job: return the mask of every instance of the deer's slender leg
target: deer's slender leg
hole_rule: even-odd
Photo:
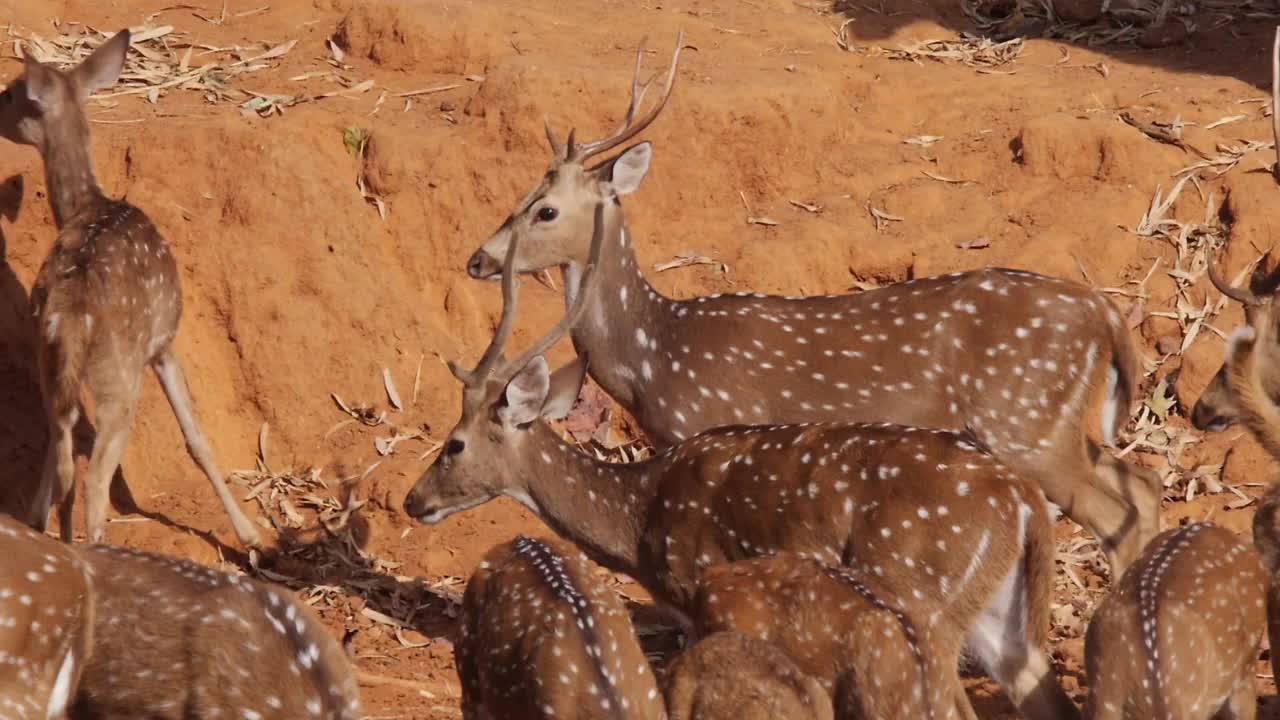
[[[184,436],[189,454],[207,477],[230,518],[238,541],[246,548],[261,547],[262,543],[257,529],[242,511],[226,485],[214,462],[209,445],[194,415],[191,398],[182,368],[172,349],[167,347],[153,362],[152,366],[171,406]]]
[[[79,412],[74,410],[70,417],[60,418],[51,424],[49,446],[47,453],[44,483],[51,483],[53,478],[49,477],[51,472],[56,477],[59,502],[59,517],[60,537],[65,542],[71,542],[73,535],[73,511],[75,500],[75,474],[73,429],[78,419]],[[43,513],[47,518],[49,498],[46,497]]]
[[[138,387],[136,382],[121,392],[96,394],[97,406],[97,433],[85,480],[86,500],[86,521],[89,543],[102,543],[108,507],[110,483],[121,460],[127,441],[136,405]]]

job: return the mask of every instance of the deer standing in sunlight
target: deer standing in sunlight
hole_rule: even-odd
[[[473,278],[495,279],[514,237],[525,236],[515,260],[516,271],[530,274],[557,265],[563,270],[567,304],[578,294],[591,233],[592,208],[603,201],[610,222],[624,228],[603,250],[584,316],[569,329],[577,351],[591,358],[588,374],[635,418],[651,442],[664,448],[710,428],[733,424],[874,421],[972,431],[1019,475],[1038,481],[1049,499],[1098,537],[1117,577],[1158,529],[1162,488],[1156,474],[1115,459],[1084,434],[1085,410],[1100,406],[1102,438],[1110,444],[1126,423],[1143,364],[1124,320],[1105,296],[1079,284],[1017,270],[986,269],[910,281],[852,295],[789,297],[742,294],[677,300],[660,295],[641,273],[619,199],[637,190],[649,167],[653,151],[648,141],[635,144],[612,157],[587,164],[638,135],[658,116],[672,92],[683,38],[678,39],[658,102],[639,119],[635,115],[654,79],[640,83],[641,49],[637,53],[631,100],[617,129],[602,140],[578,143],[572,130],[563,143],[546,127],[553,158],[542,180],[467,262]]]
[[[469,581],[464,594],[459,638],[455,646],[464,715],[469,720],[540,717],[567,720],[663,720],[666,716],[655,678],[636,636],[628,612],[617,596],[594,576],[594,568],[583,553],[565,541],[520,537],[491,549]]]
[[[436,459],[405,498],[405,512],[423,523],[434,523],[503,495],[515,499],[605,567],[634,577],[662,605],[684,611],[692,600],[701,574],[712,565],[788,550],[874,575],[906,612],[966,634],[969,648],[1029,718],[1074,717],[1076,710],[1057,683],[1042,649],[1049,622],[1049,589],[1054,567],[1052,532],[1040,486],[1021,477],[979,447],[971,436],[888,424],[833,423],[780,426],[730,426],[706,431],[668,448],[643,463],[611,464],[580,454],[542,420],[564,416],[578,396],[589,361],[583,356],[552,374],[542,354],[580,317],[596,279],[590,269],[583,276],[583,290],[555,327],[512,361],[503,356],[516,311],[514,260],[518,243],[509,243],[502,282],[504,305],[495,336],[473,371],[449,364],[463,386],[461,416]],[[622,229],[597,202],[589,269]]]
[[[1200,720],[1227,717],[1239,720],[1252,720],[1257,714],[1253,667],[1261,648],[1264,617],[1264,573],[1256,551],[1226,529],[1207,523],[1192,523],[1158,535],[1095,611],[1086,635],[1086,663],[1090,687],[1084,715],[1089,720],[1126,720],[1133,718]]]
[[[95,403],[97,433],[85,481],[88,540],[102,541],[111,479],[119,466],[135,411],[143,369],[150,365],[160,382],[185,437],[189,453],[207,477],[230,518],[237,539],[245,547],[261,547],[259,533],[237,504],[217,469],[207,441],[198,424],[182,368],[173,346],[183,308],[178,268],[165,240],[143,211],[127,202],[106,197],[98,185],[91,162],[89,128],[84,105],[91,93],[113,85],[122,70],[131,39],[128,29],[112,37],[72,70],[64,72],[25,56],[23,74],[0,94],[0,137],[38,148],[44,164],[49,198],[59,235],[32,288],[37,367],[51,436],[40,486],[31,508],[30,523],[43,530],[56,492],[62,540],[71,540],[74,497],[73,429],[79,418],[81,386],[87,384]]]
[[[35,531],[6,515],[0,514],[0,697],[0,718],[7,720],[60,720],[66,717],[92,647],[93,611],[92,580],[86,567],[71,548]]]

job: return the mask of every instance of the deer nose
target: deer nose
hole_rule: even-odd
[[[467,271],[470,277],[477,279],[485,279],[497,273],[500,269],[497,262],[482,248],[474,252],[467,262]]]
[[[1196,402],[1191,415],[1191,422],[1196,429],[1203,431],[1221,432],[1234,423],[1234,418],[1217,413],[1215,409],[1205,403]]]

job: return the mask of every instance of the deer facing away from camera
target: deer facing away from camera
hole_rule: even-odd
[[[744,634],[729,632],[717,632],[703,638],[674,659],[667,671],[665,694],[670,720],[774,720],[780,718],[791,720],[834,720],[832,704],[821,684],[814,678],[805,674],[775,645]]]
[[[72,715],[107,720],[138,718],[153,720],[356,720],[361,719],[358,692],[345,652],[309,609],[281,589],[251,579],[213,570],[187,561],[107,545],[81,545],[74,549],[93,574],[95,595],[94,651],[84,671]]]
[[[1086,635],[1086,663],[1090,684],[1085,717],[1101,720],[1136,718],[1204,720],[1224,716],[1246,720],[1256,717],[1254,665],[1261,647],[1264,615],[1264,573],[1256,551],[1228,530],[1206,523],[1194,523],[1162,533],[1152,542],[1096,610]]]
[[[455,644],[465,718],[473,720],[533,717],[585,720],[660,720],[666,716],[654,676],[633,629],[630,617],[618,597],[593,576],[594,567],[581,552],[565,541],[520,537],[491,549],[469,581],[464,596],[459,641]]]
[[[710,428],[728,425],[847,421],[882,421],[955,430],[970,429],[1015,471],[1040,483],[1049,499],[1100,539],[1117,577],[1159,527],[1160,484],[1155,474],[1111,457],[1084,435],[1084,413],[1095,402],[1101,406],[1101,432],[1109,443],[1126,422],[1142,362],[1123,319],[1105,296],[1075,283],[1015,270],[988,269],[912,281],[852,295],[792,298],[745,294],[677,300],[660,295],[641,274],[618,198],[636,190],[648,169],[653,149],[644,141],[590,167],[588,161],[622,145],[649,125],[664,107],[674,84],[681,45],[678,39],[658,102],[638,120],[635,114],[653,80],[641,85],[638,50],[630,103],[617,130],[599,141],[579,143],[572,132],[562,144],[547,127],[553,158],[541,182],[467,262],[474,278],[495,279],[513,237],[525,236],[515,260],[517,272],[528,273],[559,265],[564,272],[567,303],[577,294],[591,232],[591,207],[604,201],[610,221],[625,228],[602,252],[586,314],[570,328],[576,349],[591,358],[590,377],[633,415],[653,443],[667,446]]]
[[[405,511],[423,523],[434,523],[503,495],[516,499],[605,567],[631,575],[668,608],[687,609],[705,568],[737,559],[789,550],[876,576],[909,612],[968,634],[969,647],[1030,717],[1071,717],[1076,711],[1057,684],[1041,649],[1048,627],[1048,592],[1054,566],[1052,539],[1044,499],[1037,485],[1021,478],[959,434],[889,425],[831,424],[718,428],[695,436],[642,463],[608,464],[579,453],[541,420],[565,415],[577,396],[585,375],[584,357],[552,374],[541,352],[562,335],[582,311],[593,273],[584,274],[584,291],[554,328],[513,361],[502,357],[515,315],[514,242],[508,252],[503,281],[504,308],[494,339],[473,371],[449,365],[464,386],[461,417],[435,461],[405,498]],[[598,204],[591,257],[598,257],[606,237],[617,238],[617,224],[607,232],[603,204]]]
[[[860,577],[849,569],[785,553],[736,561],[705,570],[691,611],[696,636],[725,631],[739,633],[777,645],[807,675],[817,678],[834,697],[837,718],[877,718],[883,720],[943,720],[950,717],[976,718],[956,672],[963,639],[961,629],[941,624],[920,627],[895,606],[898,602],[872,577]]]
[[[34,531],[19,522],[0,513],[0,591],[0,720],[60,720],[66,716],[92,645],[93,603],[92,582],[84,565],[69,547]]]
[[[158,378],[184,434],[189,452],[211,483],[230,518],[238,541],[247,548],[261,545],[259,535],[225,486],[197,421],[183,371],[173,347],[183,306],[177,263],[155,226],[138,207],[105,196],[97,183],[90,160],[89,127],[83,104],[92,92],[113,85],[122,69],[131,38],[127,29],[111,38],[74,69],[65,73],[26,56],[23,75],[0,95],[0,137],[36,147],[42,156],[58,236],[36,279],[32,292],[37,365],[41,389],[50,424],[50,441],[41,485],[32,506],[30,523],[43,530],[56,489],[62,540],[71,540],[74,496],[73,428],[78,419],[81,385],[87,385],[95,399],[97,435],[85,480],[88,536],[91,543],[102,540],[110,481],[119,465],[135,411],[142,370],[149,365]]]

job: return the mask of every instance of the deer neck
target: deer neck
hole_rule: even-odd
[[[104,198],[94,172],[89,148],[87,120],[81,116],[61,118],[46,129],[46,138],[41,150],[50,202],[56,226],[60,229],[69,221],[87,208]]]
[[[618,241],[605,242],[590,292],[595,296],[587,299],[585,314],[570,331],[575,350],[588,356],[588,373],[607,393],[624,406],[632,407],[639,391],[647,384],[652,371],[635,352],[636,343],[653,343],[661,333],[661,326],[670,315],[673,302],[660,294],[647,282],[636,260],[629,229],[622,218]],[[563,267],[566,307],[571,304],[579,289],[582,266],[572,263]],[[614,204],[614,212],[622,213],[621,206]]]
[[[528,458],[522,492],[510,493],[513,497],[534,512],[559,535],[573,542],[595,561],[612,570],[638,577],[641,539],[658,486],[653,460],[619,464],[598,461],[578,451],[544,423],[537,422],[530,430]]]

